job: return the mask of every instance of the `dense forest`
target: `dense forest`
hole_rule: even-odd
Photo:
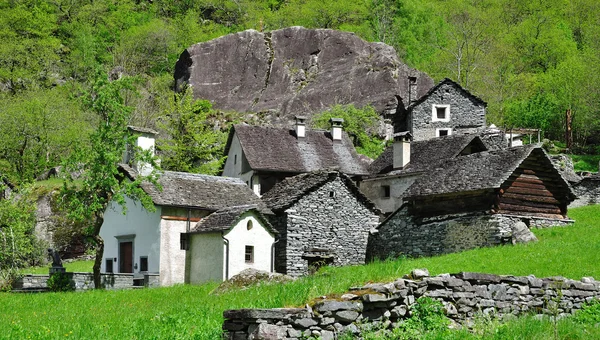
[[[599,144],[600,118],[597,113],[600,100],[600,37],[600,3],[595,0],[250,0],[3,0],[0,4],[0,171],[16,183],[32,181],[50,168],[55,166],[77,146],[85,146],[97,119],[84,104],[99,68],[112,77],[123,75],[131,78],[133,86],[122,93],[125,103],[132,111],[130,124],[164,130],[175,139],[186,121],[200,133],[212,130],[198,124],[197,117],[209,120],[217,115],[231,117],[230,122],[244,118],[239,114],[213,112],[209,103],[173,98],[173,68],[180,53],[192,44],[247,29],[266,31],[296,25],[312,28],[328,28],[350,31],[369,41],[381,41],[394,46],[400,58],[411,66],[426,72],[437,81],[448,76],[488,102],[488,121],[504,127],[542,128],[547,139],[564,140],[564,117],[567,110],[572,111],[574,139],[579,147],[593,152],[593,144]],[[212,172],[216,167],[198,167],[192,154],[162,163],[177,169]],[[180,136],[181,140],[172,139],[163,145],[176,153],[189,136]],[[221,159],[214,150],[198,150],[207,154],[200,160]]]

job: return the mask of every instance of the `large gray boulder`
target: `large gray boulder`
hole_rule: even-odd
[[[416,81],[412,97],[424,95],[433,85],[433,79],[424,73],[409,67],[399,60],[393,47],[382,43],[368,43],[352,33],[325,29],[308,29],[301,27],[291,27],[266,33],[249,30],[221,37],[207,42],[195,44],[184,51],[177,62],[175,72],[176,89],[181,90],[187,84],[191,85],[195,98],[211,100],[215,108],[227,111],[248,112],[266,114],[266,119],[275,124],[287,124],[296,115],[320,112],[336,104],[353,104],[358,108],[369,104],[382,114],[395,114],[401,98],[408,106],[409,88],[409,77],[414,77]]]

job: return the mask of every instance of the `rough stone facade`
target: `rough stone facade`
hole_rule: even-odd
[[[450,134],[460,134],[475,133],[481,131],[486,125],[486,110],[485,105],[477,100],[473,100],[472,96],[466,95],[464,90],[460,90],[457,86],[451,82],[443,83],[427,95],[423,100],[416,103],[413,107],[409,108],[409,116],[408,129],[412,134],[415,141],[431,139],[437,137],[436,133],[436,129],[451,129]],[[434,121],[434,105],[448,105],[448,120]]]
[[[312,259],[319,262],[319,256],[323,262],[333,261],[330,264],[337,265],[364,264],[366,257],[366,248],[370,230],[378,225],[379,216],[360,202],[338,176],[336,179],[326,183],[316,190],[305,195],[283,213],[272,219],[271,223],[280,233],[279,240],[275,245],[275,271],[292,276],[306,275],[309,271],[309,263]]]
[[[382,259],[404,255],[413,257],[426,256],[431,256],[462,251],[475,248],[499,245],[513,242],[513,228],[517,222],[523,222],[530,227],[537,227],[572,224],[573,220],[557,220],[520,216],[504,215],[500,214],[470,213],[438,216],[426,218],[415,218],[408,214],[408,208],[404,206],[379,226],[377,232],[370,236],[367,253],[369,259],[378,258]]]
[[[541,279],[534,276],[521,276],[499,275],[465,272],[457,274],[442,274],[435,277],[428,277],[428,272],[424,270],[425,277],[421,279],[401,279],[388,283],[376,283],[354,288],[339,298],[323,298],[304,308],[272,309],[246,309],[225,311],[223,328],[226,339],[287,339],[292,340],[313,337],[325,340],[334,339],[341,334],[349,333],[360,338],[361,325],[376,324],[384,328],[395,328],[398,323],[411,316],[411,308],[420,296],[428,296],[443,303],[445,315],[455,322],[467,327],[473,325],[473,319],[478,314],[494,315],[501,320],[523,314],[569,315],[593,299],[600,297],[600,282],[588,277],[577,281],[559,277],[554,277]]]
[[[571,208],[600,203],[600,176],[596,175],[592,176],[586,177],[580,181],[572,186],[573,190],[577,196],[577,199],[572,202],[568,207]]]

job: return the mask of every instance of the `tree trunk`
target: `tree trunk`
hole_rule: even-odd
[[[99,234],[102,225],[104,220],[103,215],[104,211],[96,212],[96,219],[94,227],[93,239],[96,245],[96,252],[95,261],[93,267],[93,277],[95,289],[102,289],[101,275],[100,271],[103,258],[104,246],[104,242],[102,238]]]

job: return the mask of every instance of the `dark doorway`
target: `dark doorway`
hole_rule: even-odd
[[[119,242],[119,273],[133,273],[133,241],[127,242]]]

